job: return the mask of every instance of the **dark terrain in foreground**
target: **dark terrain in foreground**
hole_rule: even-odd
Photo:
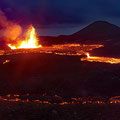
[[[34,103],[30,103],[12,102],[6,102],[0,101],[0,119],[3,120],[119,120],[120,118],[120,104],[92,104],[78,105],[74,104],[70,105],[62,105],[64,106],[56,105],[40,104]]]
[[[69,97],[92,96],[101,96],[100,100],[102,97],[119,95],[120,91],[119,87],[120,85],[120,64],[111,65],[111,64],[100,63],[80,62],[80,56],[60,56],[52,54],[27,53],[27,54],[6,55],[0,56],[0,94],[23,94],[30,93],[30,95],[42,94],[43,93],[56,94],[60,95],[64,98]],[[4,101],[0,100],[0,119],[3,120],[120,120],[120,104],[111,104],[107,103],[99,104],[94,103],[90,104],[75,104],[77,103],[64,105],[54,104],[44,104],[29,102],[19,102],[21,101],[16,102]],[[3,64],[4,60],[10,60],[10,62]]]
[[[0,94],[24,94],[28,93],[33,94],[39,94],[47,92],[45,93],[55,94],[59,95],[63,97],[72,97],[93,96],[119,96],[120,90],[120,64],[112,64],[89,62],[81,62],[80,60],[80,56],[60,56],[52,54],[26,53],[28,54],[6,55],[0,56]],[[6,59],[10,60],[11,61],[3,65],[3,63]]]

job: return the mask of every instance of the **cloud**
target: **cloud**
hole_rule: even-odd
[[[30,22],[34,24],[41,24],[45,25],[56,24],[64,24],[66,23],[71,24],[75,23],[79,24],[83,24],[93,20],[94,21],[95,19],[110,18],[118,17],[119,19],[120,15],[120,6],[119,8],[120,1],[118,0],[58,0],[60,1],[56,0],[22,0],[5,0],[1,2],[2,4],[1,8],[5,11],[10,19],[16,19],[25,24]]]
[[[17,24],[12,22],[13,21],[8,20],[4,13],[1,11],[0,12],[0,27],[3,29],[0,29],[0,37],[2,34],[2,37],[3,35],[6,40],[6,42],[10,42],[15,41],[18,36],[22,33],[22,29],[20,25]]]

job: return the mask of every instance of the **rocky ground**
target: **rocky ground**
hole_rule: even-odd
[[[80,57],[76,56],[60,56],[49,54],[17,54],[19,55],[14,55],[0,56],[0,94],[9,94],[14,93],[14,94],[18,93],[20,94],[24,93],[39,94],[42,92],[41,91],[50,93],[55,94],[59,93],[58,95],[67,97],[76,96],[74,97],[85,96],[115,96],[119,95],[120,91],[119,87],[120,85],[120,64],[113,65],[109,64],[97,63],[81,62]],[[0,101],[0,120],[120,120],[120,104],[88,104],[80,105],[82,104],[59,105],[55,105],[32,103],[10,102],[4,101]],[[4,64],[4,63],[7,60],[11,61]]]
[[[30,103],[12,102],[1,101],[0,104],[0,120],[119,120],[120,118],[120,104],[92,104],[78,105],[74,104],[68,105],[50,105],[46,104]]]

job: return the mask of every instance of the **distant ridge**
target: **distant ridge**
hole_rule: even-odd
[[[98,34],[101,35],[106,33],[110,35],[111,35],[111,32],[115,32],[114,33],[119,31],[120,33],[120,28],[117,26],[108,22],[104,21],[98,21],[94,22],[81,30],[71,35],[81,35],[86,33],[90,33],[93,34],[93,32]]]
[[[117,26],[108,22],[104,21],[97,21],[91,24],[79,31],[71,35],[72,39],[73,37],[77,39],[77,41],[84,43],[98,43],[105,44],[106,42],[120,38],[120,27]]]
[[[42,40],[52,42],[52,44],[69,43],[74,43],[78,42],[76,43],[91,44],[111,44],[111,42],[115,44],[120,41],[120,27],[117,26],[108,22],[104,21],[98,21],[94,22],[81,30],[71,35],[61,35],[57,37],[43,37],[44,39]]]

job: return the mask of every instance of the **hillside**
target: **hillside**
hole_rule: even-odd
[[[51,44],[49,43],[53,44],[68,43],[74,42],[88,44],[105,44],[110,45],[112,43],[116,44],[119,43],[120,35],[120,28],[117,26],[105,21],[97,21],[91,24],[79,31],[71,35],[63,35],[56,37],[40,37],[42,42],[48,44],[46,43]]]

